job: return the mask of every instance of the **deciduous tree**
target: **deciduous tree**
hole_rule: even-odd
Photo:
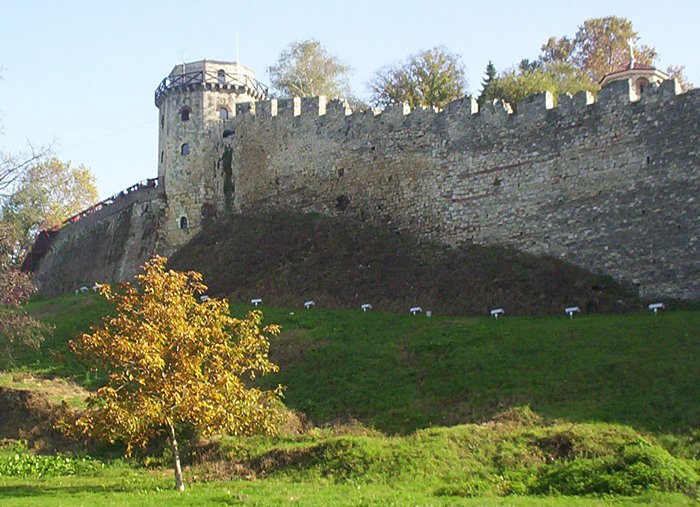
[[[584,21],[573,38],[563,37],[550,37],[546,43],[542,45],[541,50],[540,60],[544,62],[561,62],[570,64],[587,73],[593,82],[598,83],[604,75],[614,71],[629,62],[629,44],[633,43],[636,62],[651,66],[658,57],[655,47],[639,44],[640,36],[634,29],[631,21],[627,18],[612,16],[599,18],[592,18]],[[670,75],[679,79],[686,87],[690,85],[683,75],[683,66],[672,66],[668,68]]]
[[[12,350],[16,345],[21,344],[38,348],[43,340],[44,334],[51,328],[44,324],[28,315],[23,306],[35,289],[28,276],[20,271],[16,264],[12,262],[12,243],[11,234],[7,226],[0,224],[0,343],[3,350],[4,366],[12,365]]]
[[[31,244],[38,229],[60,225],[63,220],[95,203],[99,199],[94,176],[85,166],[73,167],[70,162],[63,162],[56,158],[51,158],[27,166],[15,184],[15,190],[7,199],[2,209],[1,221],[12,229],[15,242],[16,255],[21,258],[26,250]]]
[[[406,103],[413,108],[418,106],[444,108],[447,103],[461,97],[465,94],[466,87],[465,70],[459,56],[450,52],[444,47],[436,47],[410,56],[405,61],[394,66],[390,66],[380,69],[375,75],[369,85],[372,95],[371,101],[375,105],[382,107],[392,104]]]
[[[254,378],[279,369],[268,358],[269,342],[267,336],[278,334],[278,326],[261,327],[261,312],[253,311],[243,319],[231,318],[227,301],[212,298],[200,303],[196,296],[207,291],[199,273],[166,270],[166,258],[154,257],[145,264],[145,273],[137,276],[138,287],[125,283],[116,291],[106,284],[100,287],[100,293],[116,305],[116,316],[105,318],[99,327],[71,342],[71,347],[82,360],[108,374],[107,383],[88,399],[89,409],[75,421],[65,420],[61,428],[75,434],[89,435],[110,441],[125,441],[129,454],[134,446],[144,446],[149,439],[162,432],[170,438],[177,489],[184,490],[177,440],[178,428],[189,427],[204,437],[218,433],[236,434],[271,433],[275,431],[280,412],[281,387],[264,391],[249,384]]]
[[[352,68],[340,62],[338,58],[329,54],[318,40],[309,39],[290,43],[280,54],[276,63],[268,68],[271,84],[278,95],[284,97],[303,97],[323,95],[330,97],[350,97],[350,89],[347,80]]]
[[[573,95],[581,91],[597,91],[598,85],[590,80],[586,74],[569,64],[562,62],[555,62],[551,63],[544,63],[534,66],[529,64],[526,66],[522,65],[516,70],[506,71],[491,82],[484,95],[484,102],[495,99],[502,99],[514,106],[524,98],[545,91],[550,91],[556,97],[560,94],[568,93]]]

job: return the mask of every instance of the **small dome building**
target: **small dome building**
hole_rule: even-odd
[[[621,66],[612,72],[607,74],[601,79],[599,83],[602,88],[613,82],[627,79],[630,83],[631,95],[632,100],[639,100],[645,88],[651,84],[656,85],[660,85],[663,81],[671,79],[669,75],[659,70],[652,66],[643,64],[636,61],[632,44],[630,44],[629,51],[629,62]]]

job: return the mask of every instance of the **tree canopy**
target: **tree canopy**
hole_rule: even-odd
[[[466,91],[466,83],[464,67],[459,56],[450,52],[444,47],[435,47],[410,56],[404,61],[396,65],[382,68],[375,75],[369,84],[372,96],[371,101],[374,105],[382,107],[392,104],[408,103],[410,107],[414,108],[419,106],[444,108],[447,103],[463,96]]]
[[[657,56],[656,50],[652,47],[639,44],[639,36],[629,19],[613,16],[598,18],[592,18],[584,21],[572,39],[565,37],[558,38],[553,36],[541,47],[541,60],[548,62],[566,62],[581,70],[585,71],[594,82],[599,82],[604,75],[614,71],[629,61],[629,44],[633,44],[637,61],[643,64],[651,65]]]
[[[480,99],[482,103],[498,98],[504,100],[514,106],[523,99],[529,96],[546,91],[551,91],[555,98],[560,94],[567,93],[573,95],[583,90],[594,92],[599,88],[597,84],[591,81],[585,73],[566,63],[558,62],[534,65],[525,65],[505,72],[491,82]]]
[[[653,65],[657,59],[658,53],[654,47],[640,43],[640,36],[629,19],[623,17],[607,16],[607,17],[586,19],[572,38],[551,36],[541,47],[540,61],[547,63],[554,62],[567,63],[586,73],[593,82],[597,83],[607,74],[616,70],[629,62],[629,45],[633,45],[636,62],[647,65]],[[686,88],[690,85],[683,75],[684,66],[668,66],[668,74],[679,79]]]
[[[56,158],[48,158],[29,165],[18,175],[14,185],[14,190],[4,202],[0,221],[11,229],[16,246],[17,255],[21,256],[33,240],[38,229],[57,226],[65,219],[95,203],[99,199],[94,176],[90,170],[83,166],[73,167],[70,162],[63,162]]]
[[[149,439],[163,432],[168,435],[174,458],[173,465],[178,489],[184,490],[176,434],[181,427],[188,427],[201,436],[223,433],[232,434],[272,433],[276,431],[281,409],[281,386],[273,390],[260,390],[249,383],[257,377],[279,369],[268,359],[269,337],[280,332],[276,325],[261,327],[262,313],[255,310],[242,319],[230,317],[228,301],[211,298],[201,302],[197,296],[206,292],[207,288],[198,272],[179,272],[166,269],[166,258],[155,256],[144,265],[145,273],[136,276],[137,285],[124,284],[116,290],[107,285],[100,286],[100,293],[116,305],[116,316],[105,318],[100,326],[72,341],[70,345],[80,359],[107,374],[107,383],[88,399],[88,408],[76,421],[65,420],[62,429],[70,433],[126,443],[128,453],[136,446],[144,446]]]
[[[483,104],[485,100],[489,97],[489,88],[497,77],[497,72],[495,67],[493,63],[489,60],[485,70],[485,76],[482,82],[482,87],[478,99],[479,104]]]
[[[27,274],[21,272],[13,261],[13,246],[12,235],[7,225],[0,223],[0,346],[3,350],[3,358],[6,365],[12,363],[12,349],[19,344],[38,348],[43,340],[44,334],[49,330],[49,326],[38,321],[27,314],[23,307],[35,289]]]
[[[303,97],[323,95],[330,97],[350,97],[348,78],[352,68],[345,65],[337,58],[329,54],[319,41],[312,39],[291,42],[280,54],[276,63],[268,68],[271,84],[277,95],[283,97],[291,97],[296,96]]]
[[[490,81],[480,97],[480,102],[497,98],[505,100],[513,105],[527,96],[544,91],[551,91],[555,96],[565,93],[573,94],[584,90],[595,92],[599,89],[599,83],[603,76],[618,69],[629,62],[630,43],[632,43],[636,61],[642,64],[652,65],[657,57],[657,51],[651,46],[640,44],[640,36],[634,29],[631,21],[625,18],[610,16],[588,19],[581,24],[573,38],[551,36],[542,46],[537,60],[522,60],[517,67],[505,71]],[[683,66],[670,66],[667,72],[670,76],[678,79],[685,90],[692,85],[683,77]]]

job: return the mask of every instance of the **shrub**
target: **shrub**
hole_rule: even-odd
[[[99,462],[86,458],[80,458],[63,455],[34,455],[29,453],[26,448],[22,449],[18,447],[13,452],[0,455],[0,477],[40,478],[50,476],[57,476],[74,475],[92,472],[102,466]]]
[[[698,475],[685,461],[675,458],[662,448],[640,439],[640,441],[622,446],[616,456],[556,462],[541,469],[532,489],[533,493],[573,495],[604,494],[637,495],[645,491],[680,492],[691,495],[696,494],[699,479]]]

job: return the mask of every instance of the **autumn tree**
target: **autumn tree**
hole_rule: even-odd
[[[43,340],[44,335],[49,331],[50,327],[27,314],[24,306],[35,289],[27,274],[20,272],[17,265],[12,262],[12,250],[13,246],[10,232],[7,226],[0,224],[0,346],[3,350],[4,366],[10,366],[12,362],[12,352],[15,346],[22,345],[38,348]]]
[[[49,158],[29,165],[15,181],[14,190],[5,201],[0,220],[12,230],[17,256],[22,257],[39,229],[60,225],[63,220],[95,203],[99,199],[94,176],[90,170],[83,166],[73,167],[70,162],[63,162],[56,158]]]
[[[436,47],[410,56],[405,61],[393,66],[384,67],[377,72],[369,84],[372,96],[371,100],[374,105],[382,107],[392,104],[408,103],[410,107],[414,108],[419,106],[444,108],[447,103],[462,97],[465,93],[466,87],[465,70],[459,56],[450,52],[444,47]]]
[[[351,95],[348,80],[351,69],[334,56],[330,55],[318,40],[309,39],[290,43],[280,54],[276,63],[267,69],[272,87],[278,96],[287,97],[303,97],[324,95],[328,97],[347,97]]]
[[[203,437],[218,433],[234,434],[274,433],[280,416],[281,386],[273,390],[262,390],[249,384],[259,375],[277,371],[278,367],[268,359],[269,343],[267,336],[277,335],[278,326],[261,327],[261,312],[253,311],[243,319],[230,317],[228,301],[213,298],[200,302],[196,296],[207,291],[200,273],[166,270],[166,258],[154,257],[145,264],[145,272],[137,277],[138,286],[123,284],[117,291],[106,285],[100,286],[100,293],[116,305],[116,316],[105,318],[100,326],[69,343],[80,359],[107,374],[107,383],[88,399],[88,409],[76,421],[64,420],[61,429],[75,435],[91,436],[111,442],[124,441],[129,455],[134,446],[144,446],[149,439],[164,432],[170,440],[177,489],[184,490],[177,438],[179,428],[188,427]]]
[[[632,42],[636,61],[642,64],[653,65],[658,56],[655,48],[641,43],[639,33],[634,30],[631,20],[621,17],[610,16],[599,18],[586,19],[579,27],[573,38],[552,36],[541,47],[540,61],[549,63],[556,62],[569,64],[576,68],[585,72],[593,82],[598,83],[604,75],[614,71],[629,62],[629,46]],[[668,66],[668,73],[686,85],[690,86],[683,74],[684,66]]]

